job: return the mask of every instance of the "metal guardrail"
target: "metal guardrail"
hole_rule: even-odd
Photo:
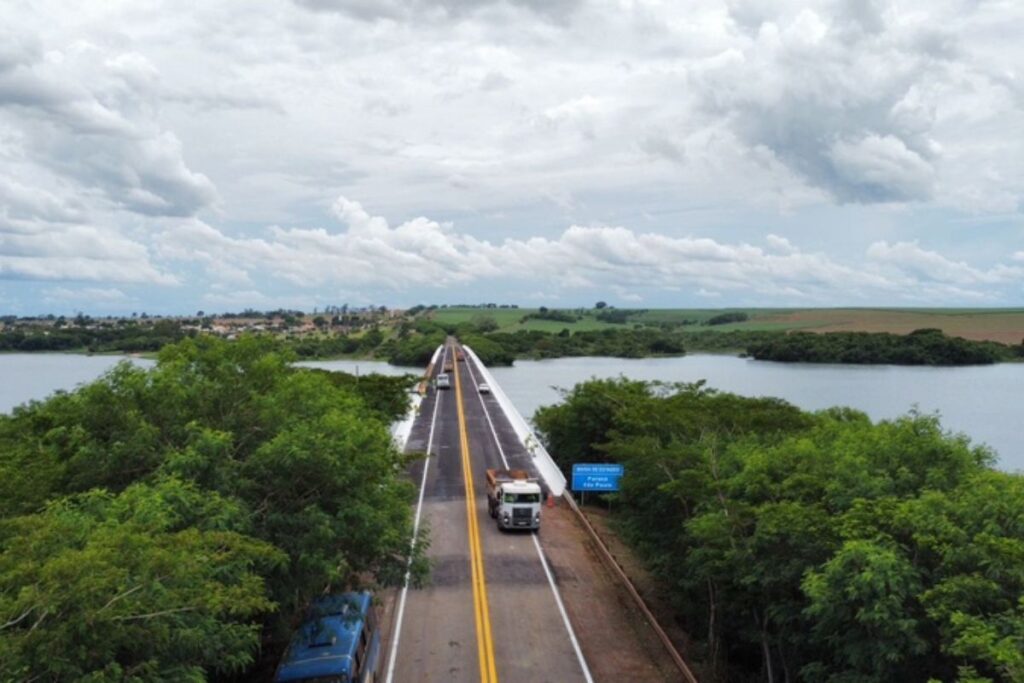
[[[665,648],[669,655],[687,683],[699,683],[697,679],[655,617],[629,578],[611,553],[590,522],[576,503],[571,494],[562,497],[580,520],[597,547],[602,558],[606,564],[617,576]]]

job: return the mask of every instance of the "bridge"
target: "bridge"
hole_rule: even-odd
[[[428,374],[431,380],[451,365],[452,389],[439,389],[431,381],[407,439],[406,452],[427,454],[410,469],[419,494],[415,511],[416,524],[429,530],[432,577],[424,588],[405,587],[386,603],[383,679],[389,683],[411,681],[549,681],[563,683],[603,681],[668,681],[693,680],[680,670],[622,586],[622,581],[598,555],[583,526],[563,500],[555,507],[544,507],[540,532],[500,531],[488,513],[484,477],[486,468],[524,469],[542,481],[546,493],[561,494],[564,481],[542,451],[527,449],[522,420],[475,356],[450,339],[438,352]],[[478,391],[482,381],[494,387],[490,394]]]

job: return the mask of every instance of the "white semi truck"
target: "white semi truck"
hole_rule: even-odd
[[[536,530],[540,525],[542,496],[541,487],[537,480],[529,477],[528,473],[524,470],[486,469],[488,508],[491,516],[496,519],[498,528],[503,530],[517,528]]]

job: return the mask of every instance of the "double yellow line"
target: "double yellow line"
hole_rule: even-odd
[[[490,621],[482,549],[480,539],[474,491],[469,444],[464,412],[463,396],[459,379],[458,359],[453,346],[452,352],[460,437],[461,450],[466,499],[471,563],[471,570],[480,671],[482,683],[497,683],[498,679],[496,669],[491,625]]]

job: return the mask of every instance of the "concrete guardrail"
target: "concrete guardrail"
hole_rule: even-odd
[[[469,346],[462,345],[463,349],[477,365],[483,380],[490,386],[492,394],[505,414],[518,437],[534,460],[534,465],[553,495],[561,496],[566,487],[566,479],[530,426],[509,399],[486,367],[479,359]]]

